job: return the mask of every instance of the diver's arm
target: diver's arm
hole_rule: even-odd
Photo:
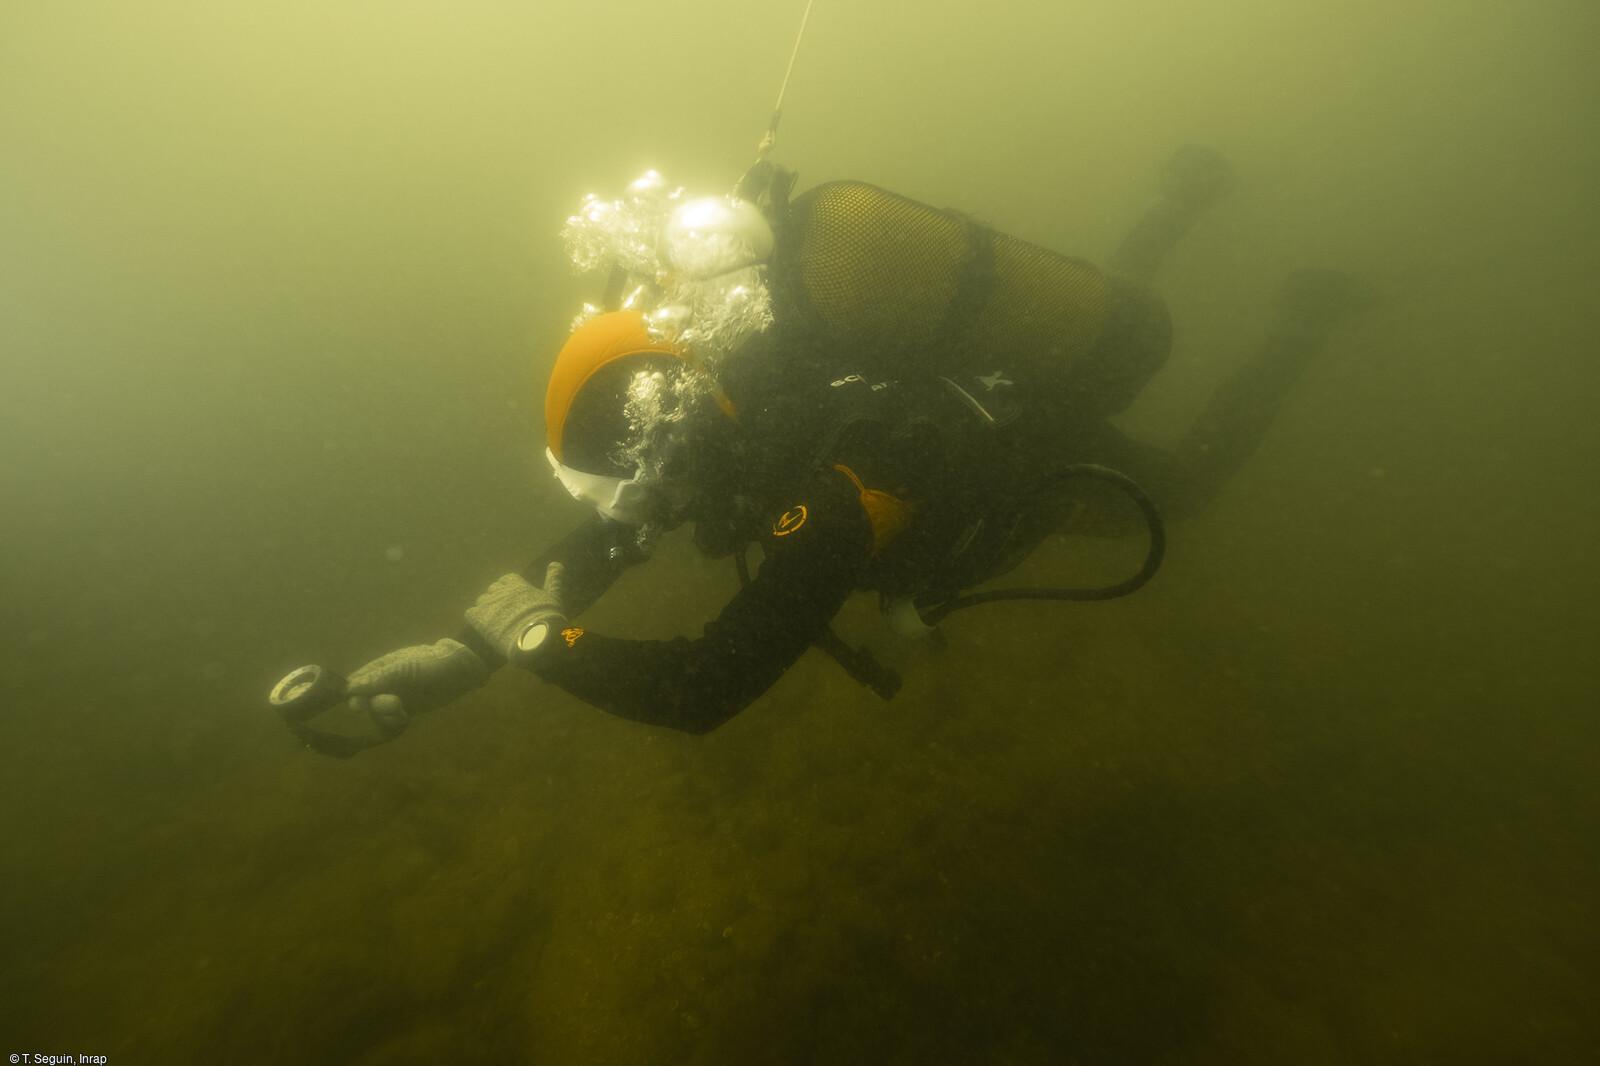
[[[604,710],[632,720],[698,733],[708,732],[732,717],[772,685],[824,630],[861,577],[871,549],[871,532],[852,484],[830,470],[784,514],[766,543],[766,558],[753,581],[736,595],[697,639],[678,638],[665,641],[628,640],[570,628],[561,642],[532,666],[540,676]]]
[[[467,624],[453,638],[398,649],[367,663],[349,675],[346,688],[357,709],[369,709],[391,735],[397,735],[411,715],[449,703],[483,684],[506,660],[505,654],[471,622]],[[563,577],[562,608],[568,618],[590,607],[627,567],[645,558],[636,546],[635,531],[593,515],[528,566],[526,574],[548,584],[552,563]],[[478,598],[481,605],[489,592]]]
[[[509,574],[496,581],[467,613],[468,623],[455,637],[401,648],[368,662],[343,679],[312,666],[292,671],[274,688],[271,700],[302,742],[323,753],[343,758],[398,737],[415,714],[446,705],[482,685],[506,659],[506,651],[522,646],[492,639],[521,620],[549,628],[592,605],[625,568],[645,558],[636,545],[635,532],[594,515],[565,537],[525,571],[544,585],[538,589],[520,574]],[[308,726],[307,721],[347,696],[353,709],[369,713],[377,732],[364,737],[325,732]]]
[[[594,515],[529,565],[521,573],[530,581],[541,581],[551,562],[560,561],[564,568],[563,602],[569,617],[576,617],[593,605],[625,569],[648,558],[637,545],[637,529]]]
[[[558,561],[564,565],[563,605],[568,618],[575,618],[597,601],[624,570],[646,558],[637,546],[635,530],[597,515],[593,515],[526,567],[522,573],[528,580],[537,583],[542,581],[550,563]],[[491,671],[505,663],[504,656],[469,625],[462,628],[455,638],[476,654]]]

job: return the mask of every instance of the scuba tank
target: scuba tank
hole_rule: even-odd
[[[1106,327],[1110,311],[1109,284],[1097,268],[987,227],[960,212],[942,210],[860,181],[834,181],[815,187],[794,200],[775,221],[780,240],[771,267],[778,318],[797,320],[835,351],[846,351],[867,362],[862,371],[886,377],[990,372],[1004,359],[1006,369],[1041,386],[1065,381],[1092,354]]]

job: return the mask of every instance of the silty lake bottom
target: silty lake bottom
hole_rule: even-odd
[[[1277,284],[1306,265],[1347,269],[1378,296],[1309,366],[1255,454],[1208,509],[1171,526],[1168,563],[1148,589],[1108,605],[994,605],[951,616],[942,646],[892,638],[866,596],[850,601],[837,626],[905,674],[902,694],[883,703],[814,651],[721,730],[696,738],[613,719],[524,673],[506,672],[385,747],[341,763],[301,750],[261,703],[276,676],[304,660],[349,669],[389,649],[454,633],[474,596],[583,517],[540,464],[543,377],[593,279],[569,275],[557,232],[585,191],[611,195],[650,165],[697,191],[723,192],[750,161],[800,14],[699,1],[669,10],[641,4],[527,7],[203,9],[177,3],[7,10],[0,18],[0,211],[0,500],[0,750],[4,753],[0,1051],[105,1054],[113,1061],[409,1062],[466,1054],[571,1063],[1584,1062],[1594,1054],[1597,936],[1594,504],[1597,144],[1586,45],[1600,28],[1590,4],[1243,5],[1203,12],[1154,1],[1111,13],[1034,3],[949,9],[914,24],[886,4],[817,5],[788,95],[779,155],[809,183],[856,176],[1074,256],[1101,262],[1155,194],[1160,163],[1181,143],[1210,144],[1232,161],[1237,185],[1176,249],[1158,280],[1176,323],[1172,359],[1120,424],[1144,439],[1171,442],[1262,337]],[[618,636],[694,635],[737,588],[733,569],[673,535],[583,621]],[[1053,538],[1007,582],[1100,580],[1137,557],[1138,542]]]

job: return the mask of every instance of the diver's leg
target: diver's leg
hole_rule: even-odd
[[[1232,182],[1232,167],[1215,151],[1197,146],[1186,146],[1179,149],[1163,168],[1160,197],[1127,234],[1107,264],[1113,272],[1147,282],[1155,275],[1165,257],[1208,208],[1226,194]]]
[[[1282,287],[1267,336],[1252,359],[1218,388],[1177,449],[1179,480],[1169,487],[1171,511],[1176,514],[1192,513],[1204,506],[1259,445],[1287,394],[1311,359],[1322,349],[1337,326],[1370,304],[1373,295],[1363,284],[1346,274],[1330,270],[1304,270],[1291,275]]]
[[[1040,381],[1041,392],[1033,405],[1043,412],[1054,404],[1070,414],[1069,421],[1075,423],[1114,415],[1126,409],[1164,365],[1171,353],[1173,328],[1167,304],[1151,285],[1115,275],[1108,277],[1108,313],[1102,334],[1096,345],[1074,362],[1061,379]]]
[[[1071,456],[1073,462],[1093,462],[1119,470],[1140,484],[1168,518],[1185,518],[1207,505],[1229,478],[1247,460],[1265,436],[1281,404],[1307,364],[1321,350],[1337,326],[1362,309],[1372,300],[1367,288],[1348,276],[1334,271],[1308,270],[1291,275],[1280,291],[1268,335],[1250,361],[1216,390],[1204,411],[1174,449],[1161,448],[1126,436],[1107,420],[1083,423],[1063,418],[1059,424],[1072,427],[1070,439],[1034,446],[1042,453]],[[1071,485],[1056,499],[1039,501],[1049,510],[1036,516],[1030,530],[1052,522],[1057,531],[1094,536],[1119,536],[1128,533],[1134,513],[1126,507],[1105,507],[1102,487],[1086,483]]]

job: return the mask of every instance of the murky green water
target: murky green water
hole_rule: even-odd
[[[1161,280],[1179,329],[1170,366],[1125,421],[1142,436],[1171,440],[1261,334],[1271,289],[1293,267],[1333,263],[1371,280],[1384,298],[1314,363],[1258,455],[1207,513],[1173,528],[1170,563],[1150,589],[1115,605],[998,607],[951,618],[946,649],[896,643],[863,600],[840,623],[905,671],[906,691],[885,705],[814,654],[732,724],[702,739],[630,725],[510,673],[377,753],[340,765],[298,750],[259,700],[282,667],[310,658],[350,667],[388,648],[445,634],[483,584],[532,556],[580,514],[535,464],[542,376],[586,285],[567,273],[556,232],[583,191],[609,192],[651,164],[695,188],[724,189],[749,159],[793,38],[795,10],[698,1],[690,5],[7,5],[0,15],[0,815],[0,1040],[6,1052],[108,1054],[113,1062],[409,1062],[470,1055],[549,1063],[1580,1062],[1595,1053],[1600,864],[1596,854],[1594,454],[1597,139],[1591,4],[1443,3],[923,5],[818,3],[789,97],[780,155],[809,181],[858,176],[1071,253],[1102,259],[1153,193],[1156,165],[1178,143],[1214,144],[1239,170],[1237,191],[1184,243]],[[673,541],[593,614],[595,628],[652,636],[692,631],[735,587],[732,573]],[[1070,541],[1028,564],[1041,580],[1072,568]]]

